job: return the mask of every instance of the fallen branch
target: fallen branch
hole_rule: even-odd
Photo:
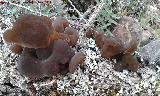
[[[105,4],[105,1],[104,3],[105,0],[102,0],[100,4],[99,3],[98,8],[95,8],[95,10],[91,15],[91,16],[88,21],[84,26],[87,27],[91,25],[94,21],[94,20],[102,9]]]
[[[73,8],[78,14],[81,19],[80,20],[82,19],[83,21],[84,19],[85,23],[87,22],[84,18],[83,16],[76,8],[73,4],[72,1],[68,0],[68,1],[71,5]]]
[[[23,8],[31,12],[33,12],[44,16],[48,16],[45,14],[41,14],[43,13],[32,10],[29,8],[15,3],[9,2],[8,3],[10,4],[18,7]]]

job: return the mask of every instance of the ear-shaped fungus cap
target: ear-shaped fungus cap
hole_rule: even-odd
[[[107,37],[102,33],[96,33],[95,40],[95,44],[96,42],[97,47],[101,49],[103,47],[104,41],[104,39]]]
[[[10,43],[14,43],[12,42],[16,41],[18,40],[14,37],[16,37],[16,33],[12,31],[14,30],[11,29],[6,30],[3,34],[3,37],[5,41],[5,42]]]
[[[35,48],[43,48],[48,46],[50,42],[49,38],[52,33],[53,29],[52,24],[52,22],[48,17],[44,16],[27,15],[26,15],[21,16],[18,20],[17,20],[13,26],[13,28],[6,31],[3,36],[5,41],[10,43],[14,43],[18,45],[21,45],[22,47]]]
[[[60,40],[56,40],[54,43],[53,47],[53,51],[52,54],[48,59],[54,58],[55,61],[62,64],[65,64],[70,61],[71,58],[70,57],[71,54],[74,54],[71,52],[73,52],[66,41]]]
[[[50,57],[53,51],[53,48],[54,42],[51,42],[49,46],[45,48],[40,48],[36,49],[36,55],[38,59],[43,60],[47,60],[45,59],[49,58],[49,55]]]
[[[112,37],[108,38],[106,38],[104,39],[104,43],[101,50],[101,54],[103,58],[111,58],[118,54],[120,54],[122,51],[121,43],[119,42],[118,41],[116,38]]]
[[[79,38],[79,36],[77,30],[73,29],[75,28],[70,27],[66,27],[65,30],[65,34],[67,34],[68,35],[70,40],[69,45],[71,46],[75,46]]]
[[[130,53],[131,54],[135,52],[136,51],[139,44],[140,43],[135,40],[132,40],[129,44],[125,49],[123,53],[126,54]]]
[[[64,18],[60,17],[58,17],[54,20],[53,24],[54,30],[57,32],[64,33],[65,28],[69,26],[69,22]]]
[[[67,65],[74,54],[74,51],[72,50],[71,49],[68,44],[68,43],[62,40],[56,40],[55,42],[54,40],[53,50],[52,54],[47,59],[43,61],[44,67],[44,71],[45,75],[50,76],[56,75],[56,74],[66,70],[68,71],[68,65]],[[61,69],[63,70],[60,70]]]
[[[123,16],[125,17],[121,17],[119,20],[119,23],[118,24],[115,28],[113,32],[112,32],[114,36],[120,40],[121,40],[125,55],[127,53],[131,53],[131,54],[135,51],[136,51],[138,45],[140,41],[141,35],[141,28],[137,22],[132,18],[131,17]]]
[[[18,62],[18,66],[17,67],[19,72],[24,75],[31,78],[39,78],[43,76],[43,74],[42,67],[43,69],[42,62],[40,60],[39,61],[37,57],[36,59],[35,50],[36,49],[24,48],[24,50],[23,50],[21,55],[20,58],[19,57],[17,64]]]
[[[118,71],[122,71],[123,69],[127,69],[131,71],[136,72],[138,70],[139,64],[139,62],[135,59],[137,58],[133,58],[135,57],[130,54],[123,54],[121,58],[118,58],[121,60],[118,60],[118,64],[115,65],[115,69]]]
[[[51,76],[57,75],[60,71],[60,64],[53,59],[54,58],[50,59],[50,58],[41,62],[43,62],[43,71],[42,69],[44,76],[52,77]]]
[[[10,49],[13,53],[21,55],[20,54],[22,53],[23,49],[24,48],[18,45],[15,44],[11,46]]]
[[[85,56],[83,53],[79,52],[75,54],[72,58],[69,64],[69,72],[72,73],[75,71],[78,65],[78,64],[82,64],[84,62]]]

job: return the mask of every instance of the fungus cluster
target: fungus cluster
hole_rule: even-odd
[[[135,21],[129,17],[123,17],[119,19],[119,23],[118,24],[112,32],[113,36],[105,36],[105,34],[98,32],[97,32],[92,29],[87,30],[86,35],[86,37],[95,39],[96,44],[99,49],[100,49],[101,55],[104,58],[108,58],[106,59],[112,58],[110,59],[115,59],[117,60],[117,64],[115,64],[115,69],[118,71],[122,71],[123,69],[127,69],[136,72],[138,70],[139,64],[139,63],[133,55],[132,55],[137,48],[138,45],[140,41],[140,34],[139,30],[129,30],[129,26],[130,28],[134,26],[135,28]]]
[[[69,72],[73,73],[76,69],[78,65],[78,64],[83,63],[84,58],[85,58],[84,54],[80,52],[77,53],[71,48],[75,46],[77,42],[79,37],[78,33],[74,28],[70,27],[69,26],[69,22],[65,19],[61,17],[57,17],[53,22],[49,18],[45,16],[28,15],[24,15],[20,17],[19,17],[17,21],[14,24],[12,28],[7,30],[3,35],[4,40],[8,43],[12,43],[12,45],[9,49],[14,53],[19,54],[20,56],[17,62],[18,66],[17,66],[20,73],[28,77],[33,78],[40,78],[46,76],[50,77],[51,76],[56,75],[60,73],[63,74],[67,74],[65,73]]]

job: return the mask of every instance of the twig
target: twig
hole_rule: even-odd
[[[70,0],[68,0],[68,1],[76,12],[77,12],[81,19],[80,20],[82,19],[83,21],[84,19],[85,23],[87,22],[84,18],[83,16],[76,8]]]
[[[94,20],[102,9],[105,3],[104,1],[106,0],[102,0],[100,4],[99,4],[97,9],[95,9],[95,10],[92,14],[88,21],[85,25],[85,27],[91,26],[89,25],[92,24]]]
[[[40,17],[42,15],[41,10],[41,3],[38,3],[39,11]]]
[[[56,83],[56,80],[53,79],[53,80],[47,83],[43,84],[39,84],[40,88],[42,86],[47,86],[52,85]]]
[[[82,26],[85,28],[80,29],[79,32],[81,32],[85,29],[91,26],[91,25],[94,21],[94,20],[102,9],[105,3],[104,1],[106,0],[102,0],[100,4],[99,4],[97,8],[94,8],[95,10],[91,15],[89,19],[87,21],[85,25]],[[85,14],[87,12],[86,10]],[[84,13],[84,15],[83,18],[85,15]],[[91,29],[92,29],[92,28],[91,27]],[[94,30],[94,29],[93,28],[93,30]]]
[[[86,12],[83,14],[83,18],[86,18],[91,12],[95,7],[96,6],[91,6],[93,7],[88,8]]]
[[[39,12],[35,12],[37,11],[32,10],[29,8],[15,3],[9,2],[8,3],[10,4],[18,7],[23,8],[31,12],[37,13],[42,15],[47,16],[46,14],[42,14]]]

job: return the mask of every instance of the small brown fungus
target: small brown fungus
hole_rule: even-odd
[[[18,66],[17,67],[19,72],[24,75],[32,79],[37,79],[41,78],[45,76],[50,77],[54,75],[61,73],[61,74],[65,74],[71,70],[73,71],[76,70],[77,64],[82,63],[83,59],[84,61],[84,55],[83,57],[81,52],[78,56],[78,52],[75,56],[75,51],[69,46],[75,46],[79,38],[78,33],[74,28],[70,27],[69,26],[69,22],[65,19],[61,17],[57,17],[53,22],[53,26],[51,21],[48,17],[44,16],[28,15],[23,15],[15,22],[12,28],[7,30],[3,35],[4,40],[9,43],[13,43],[13,45],[9,48],[12,52],[20,55],[17,62]]]
[[[61,39],[65,41],[66,41],[69,45],[71,41],[69,35],[68,35],[64,33],[60,33],[60,35]]]
[[[34,49],[24,48],[24,50],[21,55],[18,62],[18,68],[20,72],[28,77],[35,78],[46,76],[51,76],[56,75],[61,72],[67,70],[69,65],[65,65],[68,64],[69,64],[69,62],[74,55],[74,51],[70,48],[67,42],[62,40],[57,40],[52,43],[52,48],[50,45],[47,49],[46,47],[47,50],[43,49]],[[64,70],[59,70],[62,69]],[[31,67],[33,68],[30,68]],[[40,71],[42,72],[39,72]]]
[[[115,37],[116,38],[118,38],[121,42],[125,53],[132,53],[137,50],[137,47],[140,41],[141,32],[140,32],[141,30],[138,26],[137,22],[132,18],[131,17],[123,16],[125,17],[121,17],[119,20],[118,24],[115,28],[112,33]]]
[[[9,29],[5,31],[3,35],[3,37],[6,43],[7,42],[11,42],[11,43],[15,41],[17,41],[15,37],[16,35],[14,31],[13,33],[11,29]]]
[[[53,47],[53,51],[51,55],[48,59],[53,59],[57,62],[63,64],[65,64],[69,62],[71,58],[70,55],[71,57],[71,53],[73,56],[73,52],[72,54],[73,50],[72,52],[71,49],[66,41],[60,40],[56,40],[54,43]]]
[[[106,38],[104,34],[102,33],[96,33],[95,40],[95,44],[96,42],[97,47],[101,49],[103,47],[104,43],[104,39]]]
[[[9,43],[14,43],[23,47],[34,48],[43,48],[47,47],[50,43],[50,36],[51,38],[51,35],[53,40],[53,36],[52,36],[54,32],[53,31],[52,21],[47,17],[45,16],[28,15],[27,15],[24,15],[18,18],[18,19],[14,24],[12,28],[6,31],[3,35],[5,41]]]
[[[82,64],[84,62],[85,56],[83,53],[79,52],[75,54],[72,58],[69,64],[69,72],[72,73],[75,71],[78,65],[78,64]]]
[[[41,60],[45,60],[46,59],[52,54],[53,50],[53,43],[55,42],[51,42],[49,46],[45,48],[40,48],[36,49],[36,54],[37,58],[39,58]]]
[[[57,17],[54,21],[53,24],[54,30],[57,32],[64,33],[65,28],[68,27],[69,27],[69,23],[66,19],[61,17]]]
[[[60,64],[57,62],[52,58],[53,59],[49,59],[42,61],[43,63],[43,71],[42,69],[44,76],[45,76],[49,77],[57,75],[60,71]]]
[[[115,38],[109,37],[110,38],[105,38],[104,41],[104,43],[101,50],[101,55],[103,58],[107,58],[107,59],[111,58],[115,58],[113,57],[121,53],[122,51],[122,47],[120,42],[117,42],[119,41]]]
[[[68,35],[70,40],[69,45],[71,46],[75,46],[79,38],[78,32],[73,28],[71,27],[66,27],[65,30],[65,34],[67,34]]]
[[[43,76],[43,74],[42,70],[43,66],[41,65],[43,65],[41,61],[36,57],[35,49],[25,48],[24,49],[22,52],[21,56],[19,58],[17,64],[18,62],[18,66],[17,67],[19,72],[24,75],[31,78],[39,78]]]
[[[24,48],[18,45],[15,44],[11,46],[10,49],[13,53],[21,55],[20,54],[22,53],[23,49]]]
[[[115,68],[118,69],[127,69],[135,72],[137,71],[139,66],[139,62],[132,56],[132,52],[133,54],[135,50],[136,51],[140,41],[141,35],[141,27],[139,27],[139,26],[135,20],[130,17],[125,16],[121,18],[120,17],[118,25],[116,26],[114,31],[112,32],[114,36],[120,40],[123,48],[122,54],[122,58],[120,60],[119,65],[116,65]]]
[[[120,71],[124,70],[122,69],[127,69],[135,72],[138,69],[139,63],[132,55],[137,48],[138,45],[140,41],[140,37],[141,35],[140,28],[139,30],[137,24],[132,18],[128,17],[124,17],[120,18],[118,25],[117,25],[112,33],[115,36],[109,37],[110,36],[106,36],[102,33],[99,33],[95,31],[91,30],[89,30],[86,34],[89,38],[91,37],[95,39],[96,44],[99,49],[100,47],[101,55],[103,58],[107,58],[116,59],[118,62],[119,63],[115,65],[115,68]]]
[[[139,64],[139,62],[135,59],[137,58],[135,58],[130,54],[125,54],[121,56],[123,57],[119,58],[118,63],[118,64],[115,65],[115,69],[118,71],[122,71],[123,69],[127,69],[131,71],[136,72],[138,70]]]

